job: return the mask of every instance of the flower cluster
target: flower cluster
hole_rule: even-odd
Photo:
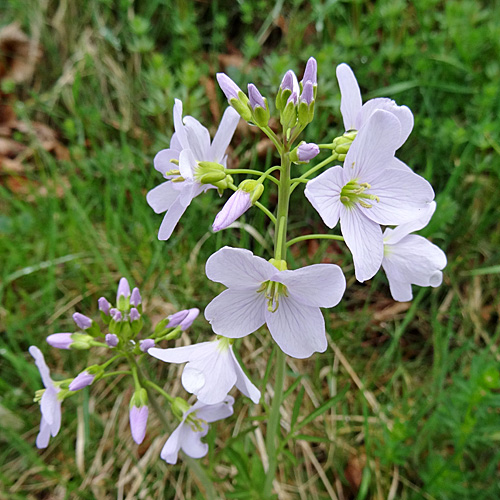
[[[306,143],[298,138],[314,117],[318,87],[316,59],[309,58],[301,82],[292,70],[286,72],[274,98],[279,120],[272,120],[268,100],[252,82],[246,93],[224,73],[217,73],[217,80],[230,106],[226,109],[212,141],[208,130],[192,116],[183,116],[182,102],[176,99],[173,111],[174,130],[169,147],[156,154],[154,166],[166,180],[147,194],[147,201],[156,213],[165,213],[157,238],[168,241],[183,214],[195,197],[215,188],[221,197],[227,189],[233,192],[213,221],[213,232],[227,228],[253,206],[263,211],[273,224],[274,252],[269,261],[243,248],[220,247],[205,264],[207,278],[227,287],[208,304],[204,313],[216,336],[211,341],[164,348],[159,343],[178,339],[200,313],[198,309],[184,309],[159,322],[151,334],[142,336],[144,326],[141,293],[122,277],[114,306],[102,296],[98,302],[102,322],[108,331],[103,332],[99,323],[77,312],[73,317],[80,332],[50,334],[48,344],[61,349],[106,348],[112,358],[100,365],[91,365],[73,379],[54,382],[38,348],[30,348],[41,374],[45,390],[37,394],[43,416],[36,446],[46,447],[50,436],[58,433],[61,420],[61,401],[83,388],[114,374],[106,369],[117,361],[125,362],[134,384],[129,413],[132,437],[137,444],[144,440],[149,412],[148,401],[153,390],[165,399],[179,423],[162,448],[161,458],[174,465],[181,449],[194,459],[205,456],[209,446],[201,441],[208,431],[208,424],[232,415],[234,398],[228,394],[235,387],[257,405],[262,395],[243,369],[234,351],[234,340],[249,335],[265,325],[276,344],[282,375],[276,379],[282,383],[284,376],[284,354],[301,359],[326,350],[328,343],[322,309],[338,306],[346,290],[346,280],[340,266],[326,262],[289,270],[288,247],[305,239],[328,238],[345,242],[352,255],[357,281],[364,282],[384,268],[394,300],[404,301],[412,299],[412,285],[439,286],[447,257],[434,243],[412,233],[426,227],[436,208],[432,186],[395,156],[413,129],[413,115],[406,106],[399,106],[390,99],[373,99],[363,104],[354,72],[344,63],[337,67],[344,132],[327,144]],[[266,170],[228,169],[226,152],[240,118],[259,128],[275,144],[281,163]],[[340,234],[304,235],[288,240],[287,229],[291,194],[305,183],[305,195],[330,230],[340,224]],[[186,391],[198,398],[192,406],[145,377],[140,365],[154,358],[167,363],[185,364],[180,380]],[[259,202],[268,181],[278,186],[277,206],[268,208]],[[305,171],[301,169],[323,151],[330,153],[326,159]],[[268,432],[278,432],[279,405],[273,405],[273,428]],[[237,186],[233,181],[235,175],[247,175]],[[272,440],[267,440],[267,453],[274,453]],[[330,167],[313,178],[323,167]]]

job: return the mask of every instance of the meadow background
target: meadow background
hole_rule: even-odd
[[[327,142],[343,132],[334,67],[346,61],[356,72],[365,99],[384,95],[410,107],[415,115],[415,130],[397,155],[433,184],[439,209],[423,234],[446,251],[449,260],[440,289],[415,289],[413,303],[394,303],[382,272],[367,284],[356,283],[350,255],[337,242],[301,243],[293,247],[291,265],[332,261],[341,265],[349,282],[345,298],[333,311],[325,311],[331,349],[303,361],[288,359],[287,395],[282,414],[282,451],[275,489],[278,499],[393,499],[486,500],[500,497],[499,275],[500,271],[500,3],[474,0],[289,1],[74,0],[11,0],[0,7],[0,29],[16,21],[31,43],[0,39],[0,499],[203,499],[203,494],[182,461],[171,467],[158,458],[166,435],[153,415],[145,442],[137,448],[128,434],[128,403],[131,393],[128,381],[101,382],[63,403],[63,429],[44,452],[34,448],[40,414],[32,396],[43,385],[27,349],[32,343],[43,349],[54,376],[74,376],[92,360],[84,353],[50,350],[43,340],[50,333],[73,330],[72,312],[96,315],[98,296],[113,297],[121,275],[140,288],[154,322],[182,307],[204,307],[221,288],[205,279],[204,261],[224,244],[249,248],[266,257],[273,238],[264,215],[255,210],[239,221],[253,225],[213,234],[210,226],[223,201],[214,193],[195,199],[168,243],[155,239],[161,218],[148,207],[144,194],[162,180],[151,164],[155,153],[167,146],[173,129],[172,108],[175,96],[184,100],[184,109],[214,131],[227,102],[215,82],[216,71],[225,71],[243,88],[252,80],[271,101],[286,69],[301,73],[310,55],[318,60],[319,86],[315,120],[305,133],[308,141]],[[274,345],[264,330],[237,343],[244,364],[264,395],[262,405],[254,406],[238,396],[233,419],[213,426],[207,438],[213,447],[204,460],[221,498],[260,499],[265,410],[272,398],[272,373],[265,365]],[[232,140],[231,166],[265,169],[274,161],[266,138],[242,123]],[[297,190],[292,200],[291,236],[325,231],[317,214]],[[152,362],[150,369],[176,394],[185,395],[179,383],[179,367]],[[201,315],[189,333],[193,341],[209,339],[210,327]],[[263,198],[272,207],[277,195],[271,187]]]

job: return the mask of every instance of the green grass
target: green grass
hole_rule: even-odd
[[[288,67],[300,73],[311,54],[319,61],[319,86],[316,119],[306,131],[306,140],[324,142],[342,132],[335,65],[347,61],[355,72],[365,98],[387,95],[412,108],[416,127],[398,156],[433,183],[439,208],[423,234],[448,252],[444,283],[439,289],[417,289],[410,307],[396,308],[383,274],[362,285],[355,282],[350,256],[337,243],[299,244],[294,247],[290,264],[297,267],[311,262],[336,262],[342,266],[349,282],[344,301],[326,316],[332,348],[305,361],[288,360],[287,393],[282,419],[282,445],[276,494],[281,498],[328,499],[334,493],[341,499],[497,499],[500,493],[498,443],[500,439],[498,378],[500,226],[497,195],[500,189],[500,7],[495,3],[461,0],[302,2],[191,2],[183,1],[115,2],[100,0],[60,3],[13,0],[3,9],[2,25],[18,19],[26,33],[39,38],[45,53],[32,82],[14,87],[17,118],[28,123],[39,121],[57,130],[71,157],[57,161],[29,132],[13,137],[34,149],[17,178],[24,190],[13,190],[9,179],[17,176],[0,170],[0,465],[0,499],[71,498],[204,498],[184,465],[167,466],[158,456],[166,436],[153,418],[145,444],[137,449],[129,437],[127,407],[131,392],[127,382],[101,383],[64,403],[62,431],[43,453],[34,448],[40,413],[31,398],[42,382],[27,350],[32,343],[42,347],[54,375],[75,374],[88,364],[87,354],[46,349],[44,339],[50,333],[73,330],[72,312],[96,315],[98,296],[112,297],[120,275],[140,286],[149,314],[158,319],[181,307],[204,307],[220,289],[206,279],[202,268],[209,255],[225,244],[246,247],[265,257],[267,249],[243,229],[211,234],[210,226],[222,202],[214,193],[196,199],[167,244],[155,238],[161,219],[146,204],[145,193],[161,180],[151,165],[155,152],[167,146],[172,130],[171,110],[175,96],[184,100],[185,111],[214,129],[226,102],[217,88],[215,101],[207,92],[216,72],[224,69],[242,88],[253,80],[265,96],[272,97]],[[272,370],[266,366],[273,344],[263,331],[237,342],[240,357],[263,394],[264,405],[252,406],[239,396],[231,422],[214,426],[207,437],[212,449],[204,462],[224,498],[258,499],[264,476],[259,436],[265,435],[265,414],[271,399]],[[258,133],[243,127],[233,140],[232,163],[259,169],[272,165],[272,156],[257,156]],[[314,209],[303,199],[301,187],[292,197],[291,235],[324,230]],[[271,237],[265,216],[256,210],[245,217],[270,245]],[[177,367],[152,364],[150,370],[166,383],[179,377]],[[191,331],[193,341],[210,338],[209,325],[200,317]],[[242,65],[222,66],[220,54],[232,53]],[[262,197],[271,207],[276,201],[271,188]]]

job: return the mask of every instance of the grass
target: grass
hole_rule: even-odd
[[[271,97],[288,67],[300,72],[312,54],[319,63],[319,98],[315,120],[306,132],[306,140],[324,142],[341,133],[335,66],[344,60],[354,68],[365,99],[385,95],[411,107],[415,115],[415,130],[398,155],[434,185],[439,210],[423,233],[448,252],[444,284],[438,289],[416,289],[412,304],[398,304],[391,300],[385,277],[378,274],[368,285],[355,283],[350,256],[336,242],[300,243],[293,247],[291,265],[332,261],[342,265],[349,284],[342,304],[326,315],[331,350],[306,360],[287,360],[287,396],[283,407],[280,467],[274,491],[280,499],[498,499],[499,423],[498,342],[500,236],[496,195],[500,188],[500,36],[498,4],[468,0],[293,2],[161,2],[35,2],[16,0],[4,7],[2,24],[17,20],[28,34],[40,40],[44,54],[31,81],[15,86],[13,105],[18,118],[32,126],[13,138],[32,148],[19,173],[0,170],[0,360],[0,498],[203,498],[203,494],[183,463],[170,467],[157,458],[166,436],[153,418],[145,444],[137,448],[129,437],[127,407],[131,392],[127,380],[100,384],[64,403],[63,429],[43,453],[33,448],[40,415],[31,398],[42,383],[26,348],[35,343],[43,349],[54,374],[75,374],[87,365],[86,354],[45,349],[44,338],[50,333],[72,330],[72,312],[95,314],[100,295],[112,296],[122,274],[140,287],[150,315],[157,320],[181,307],[204,307],[220,289],[206,279],[202,268],[209,255],[225,244],[246,247],[265,257],[271,237],[265,216],[256,210],[245,218],[262,237],[259,243],[244,227],[213,235],[209,228],[222,201],[213,195],[196,199],[168,244],[155,239],[160,220],[146,204],[145,193],[161,180],[151,164],[154,153],[167,146],[172,130],[171,110],[175,96],[184,99],[185,110],[213,129],[227,103],[213,84],[216,71],[225,70],[243,88],[250,80]],[[268,335],[263,331],[237,342],[239,355],[264,396],[262,405],[252,406],[240,396],[230,425],[215,425],[206,438],[211,447],[205,463],[222,498],[258,499],[263,482],[265,415],[272,398],[272,373],[267,362],[273,347]],[[262,169],[272,165],[273,157],[259,151],[261,136],[242,126],[232,144],[232,166]],[[291,235],[324,231],[314,210],[301,198],[301,187],[294,192]],[[56,130],[69,155],[65,161],[44,150],[32,127],[39,121]],[[152,364],[150,369],[182,396],[177,367]],[[209,325],[200,317],[191,331],[192,340],[210,338]],[[273,206],[276,194],[269,188],[263,200]]]

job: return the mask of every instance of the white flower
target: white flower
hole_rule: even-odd
[[[187,116],[182,120],[182,102],[176,98],[173,112],[175,132],[170,143],[170,148],[161,151],[155,156],[154,163],[155,169],[162,173],[168,181],[151,190],[147,195],[147,201],[156,213],[167,212],[161,225],[158,236],[159,240],[167,240],[171,235],[181,216],[194,198],[208,189],[214,187],[209,184],[202,184],[194,177],[198,162],[207,161],[226,165],[226,159],[225,152],[233,135],[239,120],[239,115],[233,108],[227,108],[223,116],[216,134],[211,143],[208,130],[195,118]],[[179,162],[180,176],[185,180],[178,182],[172,182],[173,175],[167,173],[176,167],[171,160]]]
[[[249,250],[224,247],[210,257],[206,265],[206,274],[209,279],[223,284],[228,288],[215,298],[205,309],[205,317],[211,324],[215,333],[231,338],[240,338],[255,331],[266,323],[274,340],[285,353],[296,358],[306,358],[314,352],[324,352],[327,347],[324,319],[319,307],[332,307],[338,304],[345,290],[345,279],[340,268],[332,264],[320,264],[308,266],[297,270],[278,270],[274,265],[260,257],[254,256]]]
[[[42,352],[35,346],[30,346],[29,352],[35,360],[36,365],[40,373],[45,389],[41,398],[40,405],[41,414],[40,431],[36,440],[36,445],[39,449],[48,447],[50,436],[55,437],[60,430],[61,422],[61,402],[58,397],[58,393],[60,392],[60,388],[55,385],[50,376],[50,371],[45,362]]]
[[[408,301],[412,299],[412,285],[438,287],[442,281],[442,269],[446,268],[447,260],[445,253],[438,247],[421,236],[410,234],[410,233],[421,229],[427,225],[435,210],[437,204],[433,201],[419,219],[399,226],[394,229],[387,228],[384,233],[384,255],[382,266],[388,278],[392,297],[398,301]]]
[[[366,123],[374,111],[378,109],[385,110],[396,116],[400,123],[401,129],[401,133],[395,148],[398,149],[405,142],[412,130],[414,122],[411,110],[406,106],[399,106],[392,100],[388,98],[378,98],[369,100],[363,105],[359,86],[352,70],[347,64],[343,63],[338,65],[336,71],[341,93],[341,105],[340,107],[346,131],[353,130],[360,130]]]
[[[222,402],[214,405],[206,405],[200,401],[196,403],[183,414],[182,420],[178,427],[174,430],[166,442],[161,452],[161,458],[170,464],[176,464],[180,448],[189,456],[193,458],[201,458],[207,454],[208,450],[208,445],[200,440],[207,434],[209,428],[208,424],[212,422],[226,418],[233,414],[233,408],[234,398],[227,396]]]
[[[370,117],[364,127],[360,130],[349,149],[343,167],[337,166],[329,169],[308,183],[305,190],[305,195],[320,215],[327,226],[331,228],[335,227],[340,218],[341,230],[346,243],[353,255],[356,278],[361,282],[371,278],[380,268],[383,257],[383,239],[380,225],[398,225],[413,221],[426,211],[434,196],[433,188],[425,179],[414,173],[400,161],[401,168],[393,162],[395,151],[400,141],[400,122],[393,114],[382,110],[377,110]]]
[[[233,352],[233,348],[228,339],[221,337],[213,341],[200,343],[188,346],[164,349],[150,348],[147,352],[154,357],[163,361],[173,363],[187,363],[182,373],[182,385],[187,391],[196,395],[200,401],[206,404],[215,404],[224,400],[228,393],[234,385],[257,405],[260,399],[260,392],[249,379],[240,366]]]

